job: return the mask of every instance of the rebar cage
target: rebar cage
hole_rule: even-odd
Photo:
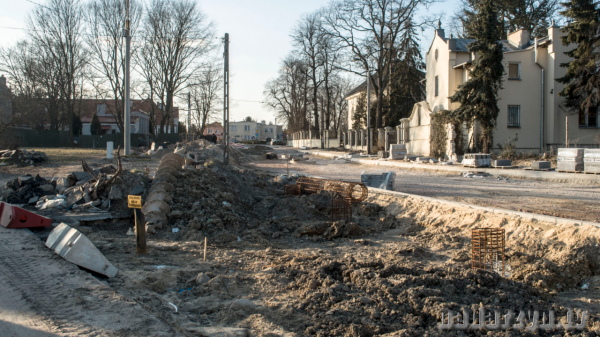
[[[505,230],[500,228],[481,228],[472,230],[472,269],[479,269],[498,273],[504,277],[505,263]]]
[[[300,186],[302,193],[311,194],[317,193],[322,190],[334,192],[338,194],[342,198],[346,199],[352,203],[358,203],[364,201],[368,196],[368,189],[364,184],[360,183],[330,180],[307,177],[300,177],[297,181],[297,185]]]
[[[332,198],[331,215],[331,221],[336,222],[342,220],[349,222],[353,221],[352,220],[352,203],[348,199],[342,198]]]
[[[301,187],[298,185],[285,185],[284,188],[284,195],[288,195],[297,196],[301,195]]]

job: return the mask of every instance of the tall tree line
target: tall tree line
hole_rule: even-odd
[[[500,30],[502,39],[506,39],[508,32],[514,32],[520,29],[524,29],[529,30],[533,37],[542,37],[547,35],[546,29],[557,12],[559,7],[559,0],[496,0],[493,4],[496,15],[498,28]],[[477,33],[473,28],[472,22],[476,19],[481,1],[477,0],[462,0],[456,12],[451,21],[451,27],[453,32],[457,37],[464,38],[475,38]]]
[[[0,49],[0,70],[7,75],[13,94],[15,123],[37,129],[49,129],[53,130],[77,128],[81,99],[91,98],[114,102],[114,113],[119,129],[123,130],[125,44],[123,36],[125,21],[125,0],[48,0],[36,7],[29,15],[27,21],[27,37],[14,46]],[[174,103],[185,92],[200,92],[207,84],[206,78],[213,75],[215,62],[207,56],[215,48],[214,25],[206,16],[194,0],[152,0],[145,4],[135,0],[130,0],[130,29],[132,37],[132,92],[142,99],[148,98],[158,103],[161,117],[158,121],[154,103],[150,112],[151,124],[157,127],[159,132],[166,132],[168,125],[172,124]],[[198,102],[203,105],[204,113],[212,114],[216,108],[214,95],[198,96]]]

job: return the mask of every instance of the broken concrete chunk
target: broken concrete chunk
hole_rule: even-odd
[[[196,284],[200,285],[208,282],[209,280],[210,282],[210,277],[203,273],[199,273],[196,278]]]
[[[110,191],[109,194],[109,199],[112,200],[119,200],[123,198],[121,190],[116,186],[112,186]]]
[[[67,197],[66,201],[67,207],[69,207],[80,202],[84,199],[83,192],[79,190],[77,190]]]
[[[90,197],[89,193],[84,193],[83,196],[85,202],[87,203],[91,202],[91,195]]]
[[[33,205],[31,204],[36,204],[38,202],[39,198],[40,197],[37,196],[30,198],[28,202],[28,204]]]
[[[28,185],[34,182],[34,178],[30,176],[22,176],[17,178],[18,180],[19,186],[23,187],[24,185]]]
[[[46,246],[51,249],[57,254],[66,260],[79,266],[106,276],[110,278],[116,276],[118,269],[111,264],[100,252],[87,237],[77,230],[61,222],[50,234],[46,242]]]
[[[144,192],[144,188],[143,184],[138,184],[134,186],[129,193],[129,195],[140,195]]]
[[[50,195],[48,194],[53,194],[54,190],[54,186],[53,186],[50,184],[42,184],[44,185],[40,185],[39,187],[45,194]]]

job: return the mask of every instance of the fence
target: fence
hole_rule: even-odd
[[[38,130],[10,128],[3,131],[0,140],[2,144],[10,144],[22,147],[45,147],[49,148],[62,147],[70,147],[74,146],[70,142],[70,131]],[[114,144],[115,148],[120,145],[123,146],[124,137],[122,133],[114,133],[116,134],[94,135],[75,135],[74,139],[77,143],[74,145],[81,148],[106,148],[106,143],[111,140]],[[154,141],[164,143],[175,143],[185,139],[185,134],[169,133],[171,134],[159,134],[155,136],[143,134],[130,134],[131,146],[136,147],[150,144]]]
[[[311,131],[306,131],[294,132],[289,135],[287,141],[288,146],[297,148],[304,147],[315,148],[319,148],[323,145],[324,148],[337,148],[341,146],[341,139],[337,136],[337,132],[324,130],[322,139],[314,137]]]
[[[4,142],[11,142],[21,147],[67,147],[71,146],[70,139],[70,133],[66,131],[38,130],[24,129],[10,128],[3,131],[2,137]]]

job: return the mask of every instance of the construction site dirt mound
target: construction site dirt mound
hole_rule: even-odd
[[[296,176],[276,176],[221,163],[222,153],[216,145],[197,150],[204,164],[182,170],[176,176],[166,225],[148,238],[148,255],[132,259],[133,239],[123,233],[94,231],[89,235],[110,261],[121,270],[120,277],[111,280],[111,287],[138,298],[138,303],[179,330],[193,334],[208,325],[250,330],[252,336],[435,336],[460,335],[460,332],[445,332],[437,328],[446,310],[478,312],[480,306],[490,310],[525,310],[554,311],[562,322],[573,302],[565,302],[565,294],[579,294],[583,285],[600,298],[594,284],[600,288],[598,242],[600,230],[593,226],[556,225],[462,207],[451,206],[413,197],[370,190],[366,201],[353,205],[352,220],[331,219],[331,201],[336,195],[326,192],[300,196],[284,195],[284,185],[294,183]],[[505,270],[498,273],[471,269],[471,230],[479,228],[503,228],[505,232]],[[570,331],[574,335],[589,336],[600,333],[600,323],[596,302],[579,302],[576,308],[590,311],[586,331]],[[513,328],[510,332],[474,331],[471,335],[551,336],[564,334],[563,330],[530,332]],[[208,241],[207,258],[204,262],[204,239]]]

